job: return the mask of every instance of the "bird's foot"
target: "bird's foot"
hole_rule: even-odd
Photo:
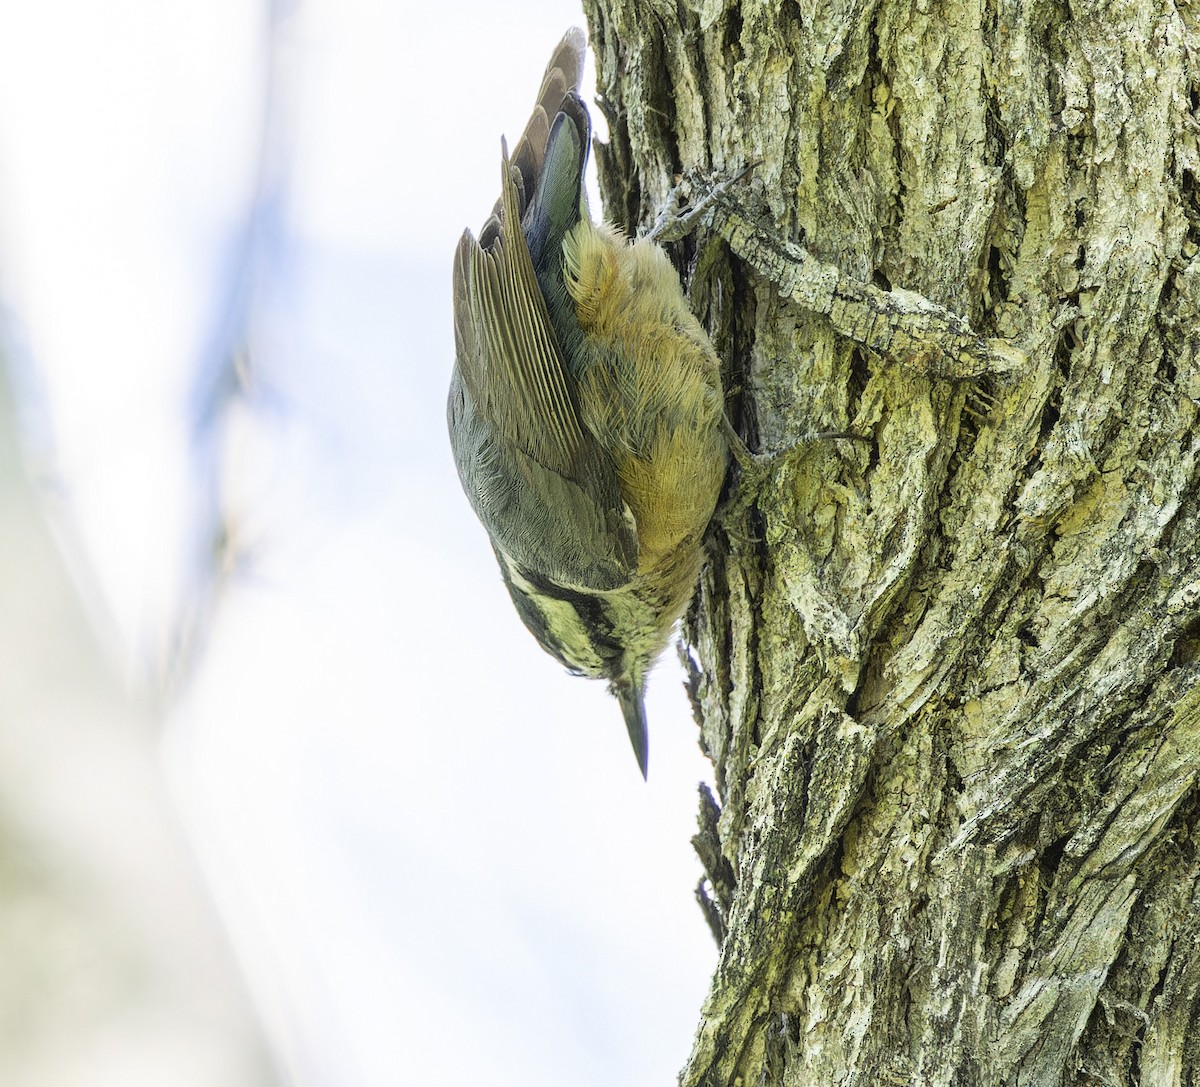
[[[752,452],[726,417],[722,418],[722,430],[734,458],[737,462],[742,476],[742,486],[752,493],[760,491],[768,476],[782,463],[806,453],[813,442],[825,440],[847,440],[868,443],[872,440],[869,436],[849,431],[818,431],[805,435],[784,449],[766,453]]]
[[[714,180],[713,176],[697,168],[683,174],[668,194],[653,226],[646,236],[650,240],[660,244],[679,240],[689,235],[708,218],[716,205],[724,198],[731,188],[749,175],[759,163],[755,162],[748,165],[734,175],[721,181]]]

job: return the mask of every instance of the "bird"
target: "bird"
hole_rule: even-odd
[[[453,268],[455,355],[447,406],[450,443],[461,483],[492,544],[502,577],[520,618],[545,650],[575,674],[606,680],[619,704],[642,777],[648,779],[648,732],[644,701],[646,679],[693,595],[705,557],[704,536],[719,500],[731,453],[719,357],[688,303],[667,253],[648,237],[633,238],[591,217],[583,180],[591,141],[591,117],[579,94],[586,41],[582,31],[571,28],[551,54],[532,114],[511,154],[501,138],[501,194],[477,238],[467,229],[458,243]]]

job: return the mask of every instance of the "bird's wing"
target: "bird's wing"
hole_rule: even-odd
[[[560,348],[520,225],[521,217],[515,170],[504,151],[500,225],[486,249],[466,231],[458,246],[454,269],[454,302],[457,360],[449,410],[460,474],[473,504],[496,544],[523,565],[561,582],[587,588],[612,588],[627,581],[636,567],[636,528],[621,495],[613,460],[582,424]]]

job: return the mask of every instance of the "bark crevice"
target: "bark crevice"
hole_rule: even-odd
[[[820,443],[782,461],[756,496],[728,501],[710,535],[715,553],[686,626],[702,744],[714,761],[718,792],[701,835],[725,938],[682,1087],[912,1082],[928,1084],[1200,1083],[1200,618],[1200,506],[1197,499],[1200,389],[1200,29],[1191,8],[1163,0],[1063,4],[1044,0],[945,0],[767,4],[698,0],[670,12],[630,0],[587,0],[603,93],[617,117],[600,177],[607,205],[623,224],[650,223],[679,172],[707,166],[723,177],[761,160],[744,192],[754,223],[727,244],[702,235],[678,250],[692,299],[728,366],[732,418],[755,448],[783,450],[817,429],[854,429],[873,444]],[[967,335],[959,356],[925,348]],[[801,250],[816,278],[785,267]]]

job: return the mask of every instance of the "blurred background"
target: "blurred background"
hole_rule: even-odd
[[[672,1083],[688,1051],[716,953],[693,897],[695,785],[707,775],[675,661],[666,659],[650,684],[651,776],[642,783],[618,710],[602,686],[566,676],[521,627],[457,481],[445,437],[444,398],[453,356],[449,261],[464,225],[478,230],[498,193],[500,134],[519,135],[553,45],[583,14],[568,0],[442,5],[376,0],[50,2],[0,15],[0,1020],[0,1082],[9,1087],[240,1087],[254,1085],[644,1085]]]

